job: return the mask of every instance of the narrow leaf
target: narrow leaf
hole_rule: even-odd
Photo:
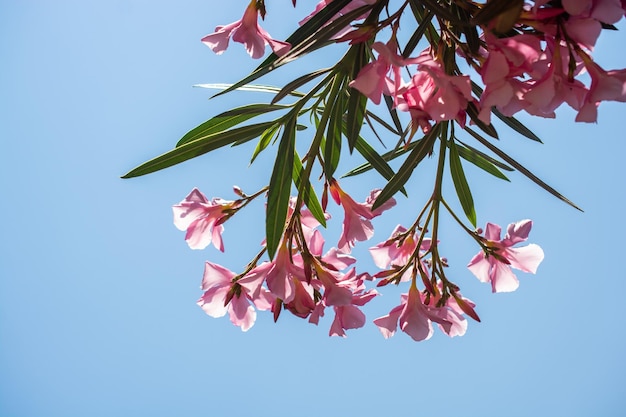
[[[214,133],[200,137],[191,142],[186,143],[151,160],[135,168],[121,178],[128,178],[142,176],[177,164],[196,157],[235,142],[247,141],[259,136],[268,128],[278,122],[276,121],[271,121],[262,123],[250,125],[221,132]]]
[[[250,164],[252,164],[256,158],[262,151],[266,149],[266,148],[274,138],[278,132],[280,125],[276,124],[271,126],[262,134],[256,147],[251,158]]]
[[[397,130],[390,125],[376,114],[370,111],[366,111],[366,117],[374,119],[377,122],[391,132],[397,135],[401,135],[400,131]]]
[[[384,99],[393,122],[398,132],[402,132],[404,130],[400,121],[396,110],[394,106],[393,98],[392,97],[387,95],[383,95]]]
[[[351,89],[346,112],[346,128],[345,132],[349,147],[350,152],[352,152],[358,139],[363,123],[367,105],[367,97],[362,94],[355,89]]]
[[[423,138],[418,140],[413,140],[409,145],[400,147],[390,151],[378,156],[385,162],[390,161],[402,155],[411,151],[416,147],[421,145]],[[374,168],[373,164],[368,160],[368,162],[360,165],[355,168],[347,173],[342,176],[347,177],[358,175],[362,173],[366,172]],[[371,150],[378,155],[373,149]]]
[[[510,172],[514,172],[514,169],[500,161],[490,156],[467,144],[456,138],[457,142],[459,142],[462,146],[466,148],[473,153],[485,159],[495,166],[499,168]],[[476,132],[468,130],[468,131],[472,136],[476,135],[480,136]]]
[[[273,259],[283,234],[287,215],[291,190],[291,186],[294,163],[296,115],[294,113],[288,120],[284,128],[283,135],[279,144],[277,155],[269,185],[268,196],[266,224],[266,244],[269,257]]]
[[[418,146],[415,147],[408,156],[396,174],[390,179],[388,183],[383,189],[372,206],[372,210],[378,208],[388,200],[403,187],[410,177],[417,166],[427,154],[431,152],[436,139],[441,128],[441,124],[436,124],[423,139]]]
[[[309,178],[301,178],[303,167],[297,152],[295,152],[294,163],[293,180],[302,196],[302,199],[316,220],[324,227],[326,227],[326,220],[323,209],[313,187],[310,183]]]
[[[296,89],[322,75],[329,72],[332,68],[325,68],[304,75],[286,84],[278,93],[272,100],[272,104],[277,102],[281,100],[285,97],[290,94]]]
[[[344,102],[343,97],[343,91],[336,96],[338,97],[331,108],[326,109],[331,112],[331,117],[328,124],[327,132],[324,149],[324,172],[328,181],[331,181],[339,163],[341,151],[342,139],[341,130],[343,119]]]
[[[499,157],[516,169],[532,181],[551,194],[572,207],[582,212],[583,210],[571,201],[536,176],[530,171],[503,151],[479,135],[472,135],[482,144],[497,155]],[[470,130],[467,126],[465,129],[469,132]]]
[[[432,11],[429,10],[422,21],[420,22],[418,27],[411,36],[409,40],[406,44],[403,51],[402,50],[402,55],[404,58],[408,58],[417,46],[419,42],[423,36],[427,28],[432,26],[431,21],[434,15]]]
[[[507,125],[517,132],[523,136],[536,142],[543,143],[542,140],[523,124],[515,118],[503,115],[496,107],[492,108],[492,113]]]
[[[488,160],[473,150],[463,146],[462,147],[460,143],[456,148],[460,157],[473,164],[479,168],[492,175],[496,177],[504,180],[509,181],[509,179],[493,164]]]
[[[476,215],[472,195],[463,170],[458,151],[453,139],[448,141],[449,153],[449,159],[450,171],[456,191],[458,197],[462,207],[468,219],[473,226],[476,227]]]
[[[215,133],[221,132],[259,115],[278,110],[288,108],[288,106],[280,105],[256,104],[251,104],[224,112],[208,120],[190,131],[181,138],[176,145],[176,148],[184,144]]]

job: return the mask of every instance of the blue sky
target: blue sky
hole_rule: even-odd
[[[422,415],[457,416],[619,416],[626,410],[626,347],[623,300],[626,284],[623,266],[626,204],[623,123],[625,108],[617,103],[602,103],[598,125],[573,124],[574,114],[564,109],[557,120],[523,119],[546,143],[539,146],[501,128],[502,146],[586,211],[579,214],[516,174],[508,185],[468,168],[480,224],[490,221],[503,225],[528,217],[535,221],[530,241],[541,245],[547,256],[536,275],[520,274],[521,287],[512,294],[493,294],[464,267],[478,249],[448,221],[441,231],[442,250],[451,262],[450,273],[466,295],[477,303],[482,323],[471,322],[466,336],[452,339],[437,331],[430,341],[415,343],[403,333],[385,341],[370,321],[398,304],[398,291],[391,291],[367,305],[368,325],[344,338],[328,338],[329,316],[316,327],[286,314],[274,325],[269,314],[260,314],[255,326],[245,334],[225,319],[210,319],[196,304],[205,259],[239,271],[256,251],[263,232],[260,202],[225,225],[226,252],[189,250],[172,221],[171,208],[196,185],[209,196],[230,197],[233,183],[250,192],[266,184],[275,150],[271,149],[248,169],[253,144],[218,152],[149,176],[125,181],[119,177],[137,164],[171,148],[187,130],[230,106],[269,98],[243,92],[209,101],[210,92],[190,87],[198,83],[237,81],[255,66],[238,43],[218,58],[198,40],[218,25],[238,20],[247,2],[219,8],[211,1],[150,2],[145,0],[0,2],[0,141],[0,188],[4,221],[0,241],[0,416],[169,416],[173,415],[336,416]],[[286,2],[268,2],[267,30],[277,38],[285,38],[316,2],[301,1],[295,13]],[[621,49],[625,40],[623,31],[601,37],[596,60],[607,69],[626,67]],[[415,200],[400,199],[394,214],[378,220],[372,245],[386,238],[400,218],[410,223]],[[341,182],[361,202],[371,186],[381,186],[380,179],[373,175]],[[417,173],[408,188],[417,196],[432,186],[426,169]],[[271,84],[299,74],[297,65],[263,81]],[[327,238],[332,243],[340,223],[337,215]],[[362,161],[356,159],[343,161],[346,169]],[[366,244],[360,249],[367,270]],[[314,59],[299,66],[318,65]]]

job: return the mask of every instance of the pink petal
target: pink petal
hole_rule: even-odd
[[[233,297],[230,304],[229,313],[230,319],[233,324],[240,327],[243,332],[247,331],[253,326],[256,319],[256,313],[253,307],[249,303],[245,296],[242,295]]]
[[[498,225],[490,223],[486,223],[485,231],[484,235],[487,240],[494,241],[500,241],[501,231],[501,227]]]
[[[518,222],[509,224],[507,228],[507,232],[503,241],[506,246],[511,246],[523,241],[527,240],[529,234],[532,228],[532,221],[527,219]]]
[[[206,261],[205,266],[202,282],[201,290],[207,290],[213,287],[220,286],[229,286],[232,279],[235,275],[234,273],[223,266]]]
[[[490,282],[490,278],[489,273],[491,266],[491,264],[489,260],[485,258],[484,252],[481,251],[473,257],[467,267],[481,282]]]
[[[206,291],[197,303],[209,316],[216,318],[224,316],[228,310],[228,307],[224,305],[229,288],[230,287],[215,287]]]
[[[397,328],[398,320],[404,306],[400,305],[391,310],[389,314],[378,318],[372,321],[379,329],[384,338],[387,339],[393,336]]]
[[[504,255],[510,262],[512,267],[526,272],[535,273],[539,265],[544,260],[544,253],[541,247],[535,244],[530,244],[526,246],[517,248],[507,248]]]
[[[236,29],[241,23],[241,21],[239,21],[223,26],[218,26],[215,32],[211,34],[207,35],[201,39],[201,42],[208,46],[210,48],[218,55],[222,54],[227,48],[229,43],[229,40],[234,29]]]
[[[491,276],[492,288],[492,292],[511,292],[516,290],[519,286],[519,282],[509,266],[501,262],[496,261],[492,266]]]

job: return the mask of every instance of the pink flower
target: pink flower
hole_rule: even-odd
[[[369,249],[371,255],[376,265],[382,269],[392,266],[402,266],[406,264],[416,248],[417,242],[415,233],[410,234],[400,241],[398,239],[399,236],[405,233],[407,229],[398,224],[388,240],[380,243]],[[420,251],[425,251],[429,250],[431,241],[428,237],[421,242]]]
[[[571,16],[588,16],[601,22],[611,24],[618,22],[625,13],[620,0],[562,0],[562,6]]]
[[[467,322],[463,316],[454,309],[447,306],[440,307],[436,307],[432,297],[429,303],[425,303],[425,298],[413,284],[409,289],[409,293],[401,295],[401,304],[392,309],[388,315],[375,319],[374,323],[380,330],[385,339],[392,337],[395,333],[399,324],[401,330],[410,336],[413,340],[418,341],[427,340],[432,336],[433,332],[432,322],[438,323],[441,329],[451,337],[463,335],[467,327]]]
[[[336,203],[342,205],[344,212],[344,218],[342,232],[338,244],[339,250],[349,253],[354,245],[355,241],[365,241],[369,239],[373,236],[374,230],[370,220],[379,215],[384,211],[395,205],[395,201],[392,197],[383,204],[383,205],[372,211],[372,206],[381,190],[373,190],[364,203],[357,203],[346,193],[340,188],[338,182],[333,180],[330,185],[330,191],[332,196]]]
[[[335,316],[330,328],[329,336],[335,336],[346,337],[345,330],[360,328],[364,326],[366,317],[358,307],[364,305],[373,299],[378,293],[374,290],[366,290],[364,283],[363,275],[357,276],[355,270],[351,269],[342,278],[341,285],[345,288],[349,288],[351,293],[347,304],[339,305],[333,305],[333,309]],[[332,305],[325,292],[323,299],[318,304],[310,317],[309,322],[317,325],[320,317],[324,315],[324,310],[326,306]]]
[[[398,91],[398,110],[407,111],[411,114],[415,128],[421,127],[425,134],[430,130],[430,120],[437,122],[445,120],[455,120],[463,127],[466,117],[465,112],[468,102],[472,100],[471,82],[469,76],[463,75],[453,76],[447,75],[439,62],[432,58],[430,49],[426,49],[417,59],[419,60],[418,71],[409,82]]]
[[[378,58],[374,61],[369,63],[361,69],[358,75],[354,80],[350,82],[350,87],[354,88],[358,90],[376,104],[380,103],[382,94],[396,97],[402,83],[401,71],[403,67],[410,64],[419,62],[419,59],[405,59],[397,53],[398,46],[394,36],[386,45],[381,42],[376,42],[372,45],[372,49],[378,52]],[[394,78],[389,77],[390,72]]]
[[[529,84],[529,90],[523,94],[523,98],[527,103],[526,111],[530,114],[543,117],[554,118],[556,110],[564,101],[574,109],[579,110],[582,106],[588,91],[583,83],[574,79],[570,81],[567,74],[564,72],[563,63],[561,52],[568,53],[564,46],[552,44],[554,51],[552,54],[551,60],[543,77],[533,84]]]
[[[587,122],[595,122],[597,118],[597,108],[601,101],[611,101],[626,102],[626,69],[606,71],[597,64],[588,56],[582,54],[582,58],[591,78],[591,84],[583,106],[581,108],[576,118],[576,121]]]
[[[542,54],[540,40],[534,36],[525,34],[501,39],[487,33],[485,39],[488,53],[486,59],[479,72],[482,78],[485,88],[480,101],[481,110],[478,116],[483,122],[490,123],[491,109],[495,107],[508,117],[526,107],[527,103],[522,100],[522,95],[527,89],[527,84],[517,78],[527,74],[533,73],[533,67]]]
[[[248,53],[252,58],[257,59],[263,56],[265,52],[265,47],[268,43],[276,55],[281,56],[287,53],[291,47],[290,43],[273,40],[266,31],[258,25],[258,10],[256,6],[256,0],[252,0],[246,9],[241,20],[232,23],[224,26],[220,26],[216,27],[215,32],[204,37],[201,41],[219,55],[225,51],[231,37],[236,42],[244,44]]]
[[[191,249],[203,249],[212,243],[218,249],[223,252],[224,248],[221,235],[224,229],[222,223],[226,218],[228,210],[236,208],[238,203],[234,201],[230,201],[214,198],[211,202],[195,187],[186,198],[177,205],[173,205],[174,223],[177,228],[182,231],[187,231],[185,239]]]
[[[519,282],[510,267],[534,274],[544,257],[544,252],[539,246],[535,244],[514,248],[515,244],[526,241],[532,226],[532,220],[523,220],[509,225],[504,239],[500,239],[501,229],[498,225],[487,223],[485,230],[485,238],[488,252],[482,251],[475,255],[468,265],[471,272],[482,282],[491,282],[493,292],[511,292],[518,288]]]
[[[256,319],[256,313],[254,308],[251,303],[255,304],[259,309],[268,310],[271,306],[271,299],[265,292],[254,301],[244,287],[237,283],[233,282],[235,274],[229,270],[219,265],[206,261],[204,274],[202,282],[202,288],[205,292],[198,301],[198,305],[209,315],[216,318],[224,316],[228,312],[232,323],[242,329],[242,331],[247,331],[253,326]]]

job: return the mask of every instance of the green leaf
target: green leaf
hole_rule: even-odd
[[[254,151],[251,159],[250,164],[252,164],[256,158],[262,151],[266,149],[266,148],[274,138],[278,132],[280,127],[279,123],[269,127],[261,136]]]
[[[432,26],[431,21],[434,15],[430,9],[426,14],[424,18],[419,24],[418,28],[414,31],[409,40],[406,44],[403,51],[402,50],[402,55],[405,59],[409,57],[416,47],[423,36],[427,28]]]
[[[349,96],[346,109],[346,129],[343,131],[346,136],[350,153],[352,153],[360,132],[363,125],[367,106],[367,97],[355,88],[348,87]],[[352,47],[351,50],[356,57],[353,61],[353,65],[351,69],[350,79],[355,80],[362,69],[369,61],[369,55],[365,49],[367,44],[361,43]]]
[[[339,163],[341,151],[342,139],[342,131],[344,104],[344,96],[340,86],[340,92],[337,96],[332,108],[325,109],[331,112],[331,117],[328,124],[327,132],[324,149],[324,172],[328,181],[331,181]],[[336,82],[342,83],[342,80],[336,80]]]
[[[336,42],[333,38],[341,31],[350,26],[352,22],[374,7],[376,5],[364,5],[345,14],[339,17],[328,24],[296,46],[291,48],[287,53],[276,60],[273,65],[277,67],[285,64],[323,47]]]
[[[278,102],[283,98],[290,94],[296,89],[322,75],[329,72],[332,68],[328,68],[324,69],[321,69],[304,75],[286,84],[278,93],[272,100],[272,104]]]
[[[441,128],[441,124],[436,124],[420,142],[419,146],[415,147],[408,156],[396,174],[390,179],[388,183],[383,189],[372,206],[372,210],[374,210],[382,205],[404,186],[417,166],[428,153],[432,152],[433,146]]]
[[[302,196],[302,199],[311,212],[315,219],[324,227],[326,227],[326,220],[323,209],[313,187],[308,178],[301,178],[303,167],[297,152],[295,152],[294,163],[293,180]],[[301,183],[302,180],[306,183]]]
[[[420,0],[419,2],[416,0],[410,0],[410,3],[422,3],[430,10],[435,13],[438,17],[442,17],[458,26],[460,24],[465,24],[468,22],[461,22],[457,16],[451,12],[449,7],[444,7],[440,5],[436,0]]]
[[[348,143],[350,152],[352,152],[358,139],[363,123],[367,105],[367,97],[362,94],[355,89],[351,89],[346,112],[346,126],[345,133]]]
[[[397,131],[401,132],[404,130],[400,121],[396,110],[394,104],[392,96],[384,95],[383,96],[386,104],[390,115],[395,126]]]
[[[393,150],[380,155],[372,149],[372,152],[379,156],[383,162],[387,162],[392,160],[402,155],[411,151],[416,147],[420,145],[423,138],[421,139],[412,141],[409,145],[405,146],[399,147]],[[369,160],[366,156],[362,154],[369,162],[360,165],[343,175],[343,177],[348,177],[358,175],[368,171],[374,168],[375,169],[380,172]]]
[[[401,135],[400,131],[398,131],[377,115],[370,111],[366,111],[366,117],[374,119],[377,122],[391,132],[399,136]]]
[[[288,106],[280,105],[256,104],[251,104],[224,112],[208,120],[190,131],[181,138],[176,145],[177,148],[184,144],[212,134],[221,132],[259,115],[274,111],[288,108]]]
[[[368,162],[370,169],[373,167],[376,171],[382,175],[386,180],[390,180],[395,174],[392,168],[387,163],[380,154],[373,149],[360,135],[355,144],[355,148]],[[403,187],[400,191],[405,195],[407,195]],[[351,176],[350,172],[342,177]]]
[[[460,145],[456,146],[459,155],[462,158],[488,173],[498,178],[508,181],[510,181],[497,167],[488,160],[474,150]]]
[[[491,143],[479,135],[472,135],[482,144],[497,155],[499,157],[516,169],[532,181],[551,194],[572,207],[582,212],[583,210],[571,201],[536,176],[530,171],[507,154]],[[470,129],[466,126],[466,130],[470,131]]]
[[[473,153],[485,159],[492,164],[499,168],[510,172],[514,172],[514,169],[500,161],[486,154],[467,144],[456,138],[457,142],[459,142],[462,146],[466,148]],[[480,136],[478,134],[470,129],[466,129],[472,136],[476,135]],[[462,153],[460,157],[463,157]]]
[[[191,142],[186,143],[149,161],[135,168],[121,178],[130,178],[145,175],[177,164],[196,157],[222,147],[237,142],[248,141],[260,135],[268,128],[273,125],[278,123],[278,121],[271,121],[262,123],[249,125],[239,128],[232,129],[227,131],[214,133],[200,137]]]
[[[496,107],[492,108],[492,113],[502,121],[508,126],[514,130],[527,138],[540,143],[543,143],[542,140],[523,124],[515,118],[503,115]]]
[[[448,141],[448,146],[450,150],[449,155],[450,172],[456,191],[458,197],[462,207],[468,219],[473,226],[476,227],[476,214],[473,200],[469,186],[466,179],[457,149],[453,139]]]
[[[295,129],[297,116],[294,113],[287,121],[285,125],[283,135],[279,144],[277,155],[269,185],[268,196],[266,224],[266,245],[269,257],[273,259],[283,234],[285,226],[289,203],[294,163],[295,143]]]

